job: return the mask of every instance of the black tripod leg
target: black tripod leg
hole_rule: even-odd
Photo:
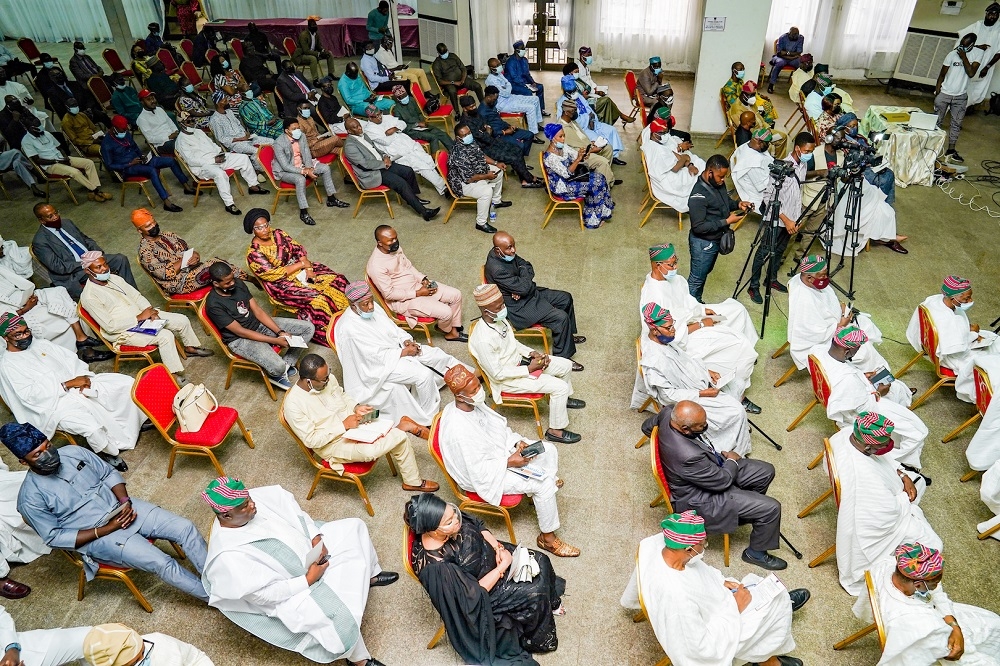
[[[782,450],[782,446],[779,444],[758,426],[750,419],[748,418],[748,422],[750,426],[766,439],[778,450]]]
[[[792,551],[796,558],[801,560],[803,557],[802,553],[795,548],[785,536],[782,532],[779,531],[779,537],[789,548]]]

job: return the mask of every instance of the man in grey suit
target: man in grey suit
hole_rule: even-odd
[[[38,203],[32,210],[41,225],[32,240],[31,249],[37,261],[45,267],[53,284],[66,288],[73,300],[79,300],[84,285],[88,278],[80,263],[80,258],[86,251],[104,251],[97,243],[77,228],[73,222],[60,217],[55,207],[47,203]],[[105,258],[112,272],[120,277],[132,286],[136,286],[128,258],[120,254],[105,253]]]
[[[649,437],[654,426],[659,426],[658,441],[651,444],[658,447],[662,470],[667,479],[674,510],[678,512],[694,509],[704,518],[708,534],[730,534],[741,524],[751,523],[752,527],[748,547],[742,553],[743,561],[771,570],[785,569],[788,563],[766,551],[779,547],[781,503],[765,494],[775,475],[774,467],[768,462],[745,458],[731,451],[719,453],[704,435],[707,425],[705,410],[695,402],[684,400],[672,407],[666,405],[658,414],[646,419],[642,431]]]
[[[371,189],[384,185],[395,192],[418,214],[427,222],[439,213],[440,207],[429,209],[425,206],[431,202],[417,196],[421,192],[414,172],[410,167],[392,162],[390,157],[365,136],[360,121],[349,116],[344,123],[349,134],[342,149],[345,158],[353,168],[358,184],[365,189]]]
[[[296,120],[287,117],[284,121],[284,132],[273,142],[274,159],[272,163],[272,170],[276,180],[294,184],[300,212],[300,219],[307,225],[316,225],[315,220],[310,216],[307,192],[307,179],[322,178],[324,188],[327,194],[326,205],[330,207],[346,208],[350,205],[335,196],[336,191],[329,166],[312,158],[306,139]],[[299,147],[293,150],[293,142]]]

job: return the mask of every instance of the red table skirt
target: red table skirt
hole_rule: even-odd
[[[355,56],[354,43],[368,40],[365,17],[322,19],[317,22],[320,45],[336,57]],[[300,33],[306,29],[307,23],[305,19],[276,18],[254,20],[259,30],[266,34],[271,44],[280,49],[283,41],[287,36],[296,41]],[[400,19],[401,47],[409,49],[419,49],[418,19]],[[227,40],[233,37],[243,38],[246,34],[246,25],[252,19],[227,19],[210,24],[220,31]]]

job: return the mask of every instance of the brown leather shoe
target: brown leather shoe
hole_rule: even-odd
[[[430,432],[428,427],[418,424],[409,417],[404,415],[400,420],[396,427],[401,430],[425,440],[429,439]]]
[[[410,492],[436,492],[440,487],[438,483],[430,480],[423,480],[420,486],[414,486],[406,484],[402,484],[402,490]]]
[[[3,578],[0,587],[0,596],[11,600],[21,599],[29,595],[32,589],[27,585],[8,578]]]

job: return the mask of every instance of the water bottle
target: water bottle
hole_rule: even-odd
[[[488,225],[489,224],[495,227],[497,220],[497,214],[494,206],[491,204],[490,208]]]

